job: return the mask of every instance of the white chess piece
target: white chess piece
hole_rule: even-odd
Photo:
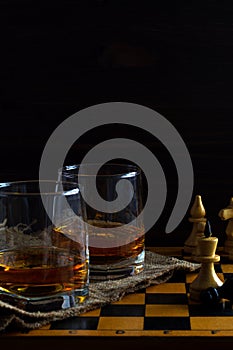
[[[190,212],[191,216],[188,220],[193,223],[193,225],[192,230],[190,235],[186,240],[184,246],[184,252],[189,254],[193,254],[197,246],[197,244],[198,238],[203,236],[204,234],[205,227],[206,221],[206,217],[205,219],[206,212],[202,202],[202,199],[200,195],[196,195],[195,198],[193,205],[191,208]]]

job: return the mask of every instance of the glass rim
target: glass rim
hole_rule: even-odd
[[[73,181],[49,180],[40,180],[36,179],[38,180],[25,180],[0,182],[0,197],[1,195],[24,196],[29,196],[50,195],[60,195],[65,194],[76,188],[78,190],[75,194],[73,191],[73,195],[79,193],[81,185],[74,181]],[[66,190],[65,189],[57,191],[49,191],[41,192],[39,186],[39,190],[36,192],[31,191],[27,192],[26,191],[22,192],[20,192],[16,190],[12,191],[6,190],[4,192],[4,188],[25,184],[35,184],[40,185],[40,183],[51,184],[64,184],[69,186],[70,188]]]
[[[105,174],[97,174],[98,177],[107,177],[109,176],[114,177],[127,175],[127,177],[131,177],[142,174],[141,173],[141,169],[137,166],[132,164],[116,163],[104,163],[104,164],[96,162],[97,163],[92,162],[94,163],[79,163],[70,165],[66,165],[58,169],[59,174],[70,175],[68,174],[74,175],[76,175],[69,172],[69,170],[79,169],[81,165],[82,167],[88,166],[94,166],[98,165],[100,169],[101,168],[108,167],[113,167],[113,166],[125,168],[125,171],[120,171],[115,173]],[[95,174],[85,174],[81,173],[80,176],[86,177],[90,177],[94,175]]]

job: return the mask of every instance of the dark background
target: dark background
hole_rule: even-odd
[[[228,205],[232,193],[232,153],[233,149],[232,126],[233,104],[232,95],[233,73],[233,6],[231,1],[205,1],[201,3],[190,1],[100,1],[14,1],[0,1],[0,20],[3,25],[1,44],[1,98],[0,102],[1,116],[1,143],[0,181],[18,180],[37,178],[41,154],[49,137],[57,126],[75,112],[95,104],[114,101],[132,102],[152,108],[170,121],[181,135],[190,153],[193,164],[195,179],[193,195],[200,194],[214,233],[223,242],[226,224],[218,216],[219,210]],[[113,137],[131,137],[143,143],[154,152],[164,168],[168,185],[168,199],[161,217],[147,236],[148,245],[182,245],[193,228],[188,220],[189,209],[180,225],[170,234],[165,234],[164,230],[176,197],[177,181],[174,165],[165,148],[156,140],[141,131],[119,125],[93,130],[85,135],[70,150],[67,162],[79,162],[90,147],[102,140]]]

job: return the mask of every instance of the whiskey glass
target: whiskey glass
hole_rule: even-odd
[[[52,310],[65,309],[76,305],[84,301],[88,295],[89,277],[89,265],[88,236],[83,217],[84,208],[78,183],[68,182],[29,180],[27,181],[20,181],[0,183],[0,300],[6,301],[25,310],[47,311]],[[41,182],[45,192],[41,192]]]
[[[142,216],[139,215],[143,209],[142,182],[141,169],[134,165],[107,163],[103,165],[92,163],[66,165],[59,170],[59,180],[81,182],[84,192],[81,196],[84,196],[86,211],[86,221],[88,225],[90,269],[90,281],[98,281],[118,279],[138,274],[144,269],[145,253],[145,230]],[[105,207],[101,209],[93,204],[96,198],[96,194],[95,189],[103,202]],[[117,198],[122,205],[120,209],[113,206]],[[119,184],[121,191],[119,194]]]

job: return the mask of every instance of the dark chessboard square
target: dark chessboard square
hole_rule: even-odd
[[[174,271],[173,275],[172,276],[169,280],[168,282],[171,283],[185,283],[186,281],[186,275],[185,271]]]
[[[144,329],[147,330],[189,330],[191,329],[190,325],[190,321],[189,317],[145,317],[144,322]]]
[[[178,293],[147,293],[145,297],[146,300],[146,304],[187,304],[188,300],[187,296],[186,294]]]
[[[224,273],[224,280],[229,279],[227,278],[232,278],[233,277],[233,273]]]
[[[214,264],[214,269],[216,273],[222,273],[222,271],[221,264]]]
[[[186,283],[186,293],[189,293],[190,291],[190,283]]]
[[[107,305],[101,308],[101,316],[144,316],[145,314],[145,305],[125,305],[121,304],[123,305]]]
[[[68,329],[72,330],[76,329],[89,330],[96,330],[98,326],[98,322],[99,318],[97,317],[80,317],[76,316],[78,317],[73,317],[63,320],[55,321],[51,323],[51,325],[50,329],[55,330],[64,329]]]
[[[146,292],[146,288],[142,288],[137,290],[136,289],[136,293],[141,293],[145,294]]]
[[[233,312],[231,303],[228,301],[224,301],[226,302],[221,302],[213,305],[197,304],[193,304],[189,305],[189,313],[190,317],[197,316],[201,317],[214,316],[233,316]]]

